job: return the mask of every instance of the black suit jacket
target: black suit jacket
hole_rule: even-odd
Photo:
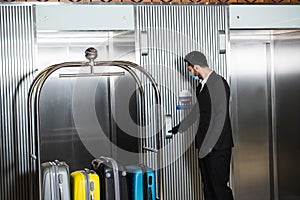
[[[196,89],[196,93],[198,104],[196,103],[193,107],[190,113],[180,122],[179,131],[184,131],[188,129],[192,125],[196,122],[198,125],[197,131],[195,139],[196,144],[196,148],[200,149],[209,128],[211,119],[212,106],[210,93],[206,84],[204,86],[201,92],[200,91],[202,85],[200,82]],[[217,142],[213,148],[216,149],[225,149],[233,147],[232,129],[229,114],[229,107],[230,89],[228,84],[225,79],[221,77],[223,81],[226,95],[226,103],[227,107],[226,111],[225,120],[223,126],[222,131]],[[214,74],[215,77],[220,75]],[[216,72],[211,72],[214,73]],[[210,79],[211,75],[209,78]]]

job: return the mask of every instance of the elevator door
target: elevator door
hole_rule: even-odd
[[[246,37],[250,35],[241,35],[238,31],[231,34],[231,49],[230,53],[231,57],[231,80],[232,102],[232,119],[235,145],[233,155],[233,178],[235,198],[241,200],[251,200],[255,199],[264,200],[270,200],[270,165],[269,138],[270,130],[269,121],[270,119],[268,105],[268,93],[269,93],[267,81],[268,77],[267,60],[268,57],[269,41],[259,36],[251,40]]]
[[[299,189],[300,171],[299,173],[300,161],[299,157],[300,151],[300,127],[299,123],[300,113],[300,63],[299,59],[300,43],[299,31],[295,30],[280,30],[240,31],[236,30],[231,32],[230,40],[231,44],[230,53],[232,100],[232,117],[234,131],[235,147],[233,157],[233,182],[236,199],[243,200],[253,199],[268,200],[300,200],[300,195]]]
[[[59,76],[59,74],[89,73],[90,67],[77,69],[73,68],[68,68],[59,70],[52,75],[46,82],[43,87],[39,104],[40,106],[40,137],[41,162],[51,161],[56,159],[66,161],[69,165],[71,171],[76,169],[89,168],[92,159],[101,156],[107,156],[112,157],[124,164],[133,164],[138,163],[140,159],[138,153],[140,150],[139,130],[137,125],[139,121],[138,98],[140,94],[136,90],[137,86],[135,80],[127,71],[117,67],[94,67],[95,73],[108,72],[118,72],[124,75],[116,76],[79,77],[65,78]],[[38,51],[38,56],[37,60],[38,68],[43,68],[62,62],[85,61],[84,51],[89,47],[93,47],[97,49],[99,57],[95,60],[125,60],[135,62],[135,33],[131,31],[42,31],[37,34]]]
[[[286,31],[275,34],[274,39],[274,49],[275,91],[275,97],[276,105],[275,103],[276,117],[276,140],[277,162],[278,188],[278,195],[280,200],[300,200],[300,155],[300,125],[299,121],[300,117],[300,61],[299,57],[300,53],[300,31]]]
[[[106,156],[114,158],[124,164],[135,164],[139,162],[138,152],[140,143],[138,139],[139,137],[137,126],[120,126],[125,123],[130,124],[138,121],[137,110],[137,101],[136,84],[133,78],[129,74],[125,73],[125,75],[118,77],[100,77],[67,79],[61,78],[51,78],[45,84],[41,94],[40,105],[40,130],[41,152],[41,162],[56,160],[61,160],[67,162],[71,171],[84,168],[89,168],[92,160],[101,156]]]

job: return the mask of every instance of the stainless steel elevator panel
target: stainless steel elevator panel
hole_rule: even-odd
[[[299,121],[300,117],[300,61],[299,57],[300,47],[300,31],[287,30],[286,32],[280,31],[282,32],[277,31],[274,37],[274,68],[275,94],[276,130],[275,128],[276,134],[277,170],[278,188],[278,192],[279,200],[300,200],[300,155],[300,125]]]
[[[128,74],[118,77],[107,77],[63,78],[51,78],[45,84],[42,90],[40,102],[40,129],[41,151],[41,162],[56,160],[62,160],[68,163],[71,171],[90,166],[91,161],[95,158],[102,156],[107,156],[112,157],[124,164],[132,164],[139,163],[139,158],[137,154],[131,154],[127,152],[139,153],[138,131],[137,126],[126,127],[122,126],[122,121],[128,123],[132,120],[137,122],[136,89],[136,85],[134,79]],[[128,117],[125,111],[129,109],[132,114]]]
[[[230,57],[231,61],[231,80],[232,102],[232,117],[235,145],[233,156],[233,176],[235,198],[241,200],[251,200],[255,199],[266,200],[270,200],[269,147],[269,136],[270,132],[269,123],[270,117],[268,107],[268,85],[267,81],[268,75],[267,62],[268,56],[268,41],[258,35],[256,38],[250,38],[246,36],[242,36],[236,32],[231,32],[230,42],[231,41]]]
[[[231,47],[230,51],[231,55],[230,58],[232,90],[232,114],[235,143],[235,149],[233,159],[234,190],[237,199],[242,200],[254,199],[289,200],[300,200],[299,186],[300,172],[299,173],[300,161],[299,156],[300,150],[299,146],[300,142],[299,132],[300,132],[299,120],[300,116],[300,85],[299,81],[300,69],[299,55],[300,45],[300,37],[299,30],[293,30],[268,30],[252,31],[246,30],[240,31],[236,30],[232,30],[230,34]]]
[[[136,91],[137,87],[135,81],[128,72],[120,68],[114,67],[94,67],[94,72],[115,72],[124,73],[124,75],[116,76],[107,76],[72,78],[60,77],[59,74],[65,74],[84,73],[89,72],[90,67],[78,69],[67,68],[54,73],[45,84],[42,90],[40,104],[41,162],[58,159],[66,161],[69,165],[71,171],[85,167],[89,167],[91,160],[102,155],[112,157],[120,161],[125,164],[134,164],[139,162],[138,152],[140,151],[140,147],[138,139],[138,127],[136,124],[138,120],[137,95],[140,95]],[[134,62],[135,58],[135,36],[134,31],[53,31],[39,31],[37,35],[38,49],[38,65],[41,69],[54,64],[69,61],[80,61],[85,60],[84,56],[84,52],[87,47],[94,46],[98,51],[98,56],[97,60],[129,60]],[[119,124],[127,120],[128,126],[124,128]],[[130,110],[130,113],[124,111]]]

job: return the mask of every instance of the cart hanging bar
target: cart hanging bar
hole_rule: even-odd
[[[163,146],[162,122],[161,107],[161,98],[159,89],[153,77],[142,67],[134,63],[126,61],[103,61],[95,62],[95,58],[97,57],[97,50],[93,48],[88,48],[85,52],[87,58],[90,62],[67,62],[54,65],[48,67],[38,74],[31,85],[28,96],[28,117],[29,122],[28,129],[30,141],[30,158],[31,162],[30,171],[32,175],[29,181],[31,186],[30,191],[31,199],[35,200],[37,196],[41,200],[41,173],[40,162],[41,164],[40,155],[40,146],[39,142],[40,140],[39,131],[40,127],[39,112],[39,104],[41,92],[44,84],[51,74],[62,68],[86,67],[91,66],[91,73],[88,75],[94,74],[94,66],[113,66],[122,68],[130,74],[135,80],[142,97],[144,99],[144,93],[142,84],[135,70],[141,72],[151,83],[154,90],[155,100],[158,107],[156,110],[156,126],[158,133],[158,137],[156,137],[157,143],[157,149],[146,147],[143,149],[157,153],[158,174],[159,178],[159,192],[158,194],[159,200],[164,200],[164,189],[163,191],[164,183],[163,156],[160,148]],[[80,78],[82,75],[77,74]],[[39,190],[36,190],[37,186]]]
[[[125,72],[105,72],[101,73],[87,73],[71,74],[59,74],[59,77],[62,78],[80,77],[86,77],[101,76],[121,76],[125,75]]]
[[[88,64],[90,67],[90,73],[86,73],[70,74],[59,74],[60,79],[61,78],[68,77],[66,78],[75,77],[84,77],[101,76],[121,76],[125,75],[125,72],[111,72],[95,73],[94,67],[95,65],[95,59],[98,57],[97,50],[93,48],[88,48],[85,52],[85,57],[89,60]]]

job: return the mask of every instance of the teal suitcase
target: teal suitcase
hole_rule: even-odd
[[[155,178],[155,174],[154,170],[143,165],[132,165],[126,167],[128,180],[128,187],[130,199],[135,200],[156,200],[156,193]]]

